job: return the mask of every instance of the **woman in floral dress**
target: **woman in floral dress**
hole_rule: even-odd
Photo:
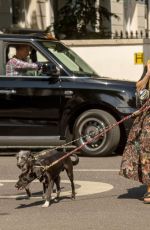
[[[147,191],[145,195],[144,196],[144,203],[149,203],[150,205],[150,110],[141,113],[136,117],[134,121],[128,137],[127,144],[126,144],[122,158],[120,170],[119,174],[129,179],[132,179],[138,181],[147,186]],[[150,76],[150,63],[147,63],[142,76],[141,78],[136,84],[137,91],[139,91],[146,88],[149,88]],[[149,102],[148,107],[150,104]]]

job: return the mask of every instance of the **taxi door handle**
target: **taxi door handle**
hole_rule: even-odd
[[[73,91],[69,90],[65,90],[67,91],[64,91],[64,94],[67,96],[72,96],[73,95]]]
[[[67,91],[64,91],[65,98],[72,98],[72,97],[74,93],[74,92],[70,90],[65,90]]]
[[[13,90],[0,90],[0,94],[4,94],[8,95],[12,94],[16,94],[16,90],[12,89]]]

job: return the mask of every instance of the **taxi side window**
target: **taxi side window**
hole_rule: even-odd
[[[46,76],[57,75],[57,68],[55,64],[50,61],[39,51],[37,49],[26,44],[16,44],[12,43],[14,44],[9,44],[6,49],[6,63],[5,68],[6,76],[15,76],[13,77],[30,76],[39,77]],[[20,55],[20,50],[18,53],[18,46],[24,46],[22,47],[28,46],[28,52],[25,51],[26,55],[27,53],[29,55],[24,56],[24,59],[21,59],[22,56],[18,56]],[[26,63],[20,63],[24,61]]]

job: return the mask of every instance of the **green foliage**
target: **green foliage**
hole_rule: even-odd
[[[103,25],[102,21],[103,21],[105,17],[108,21],[112,17],[119,18],[117,15],[110,12],[104,7],[100,6],[98,8],[95,6],[96,2],[96,0],[67,0],[65,5],[57,12],[57,17],[53,26],[54,26],[54,30],[56,37],[60,37],[60,35],[65,35],[63,36],[67,39],[76,38],[87,38],[91,37],[91,36],[96,38],[99,37],[106,36],[105,31],[105,28],[101,25]],[[98,26],[100,32],[98,33],[94,32],[97,26]],[[110,36],[110,34],[108,35],[107,33],[107,36]]]

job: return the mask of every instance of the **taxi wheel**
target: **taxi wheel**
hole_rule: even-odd
[[[93,109],[86,111],[79,116],[76,121],[73,129],[74,139],[78,141],[75,142],[78,147],[81,146],[81,153],[82,153],[87,156],[104,156],[113,154],[114,151],[117,147],[120,141],[120,130],[119,126],[116,126],[109,131],[108,132],[104,132],[105,129],[111,125],[116,123],[117,122],[115,118],[110,114],[107,112],[103,110]]]

